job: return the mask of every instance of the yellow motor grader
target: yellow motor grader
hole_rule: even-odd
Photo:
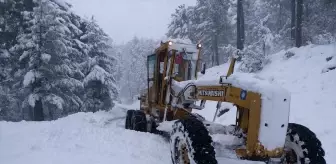
[[[218,80],[197,80],[198,72],[205,74],[205,64],[200,62],[202,44],[189,44],[171,40],[160,44],[153,54],[147,56],[147,73],[148,85],[139,98],[140,102],[140,110],[128,110],[124,127],[131,130],[161,134],[169,138],[171,150],[172,164],[209,164],[226,163],[218,160],[211,135],[218,133],[234,136],[243,142],[227,149],[234,153],[237,159],[279,164],[325,164],[324,151],[319,140],[314,133],[305,126],[294,123],[289,123],[290,101],[290,93],[284,89],[259,78],[237,73],[233,73],[236,59],[232,58],[227,75],[218,77]],[[205,120],[202,116],[195,114],[192,110],[205,110],[206,101],[217,101],[217,107],[215,117],[224,113],[228,110],[220,108],[223,102],[232,103],[237,109],[235,125],[223,125],[210,121]]]

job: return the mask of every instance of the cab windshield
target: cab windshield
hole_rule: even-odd
[[[177,52],[176,54],[174,66],[174,73],[176,80],[180,81],[191,80],[195,80],[196,78],[196,72],[197,60],[198,56],[197,52],[188,52],[182,51],[184,52]]]

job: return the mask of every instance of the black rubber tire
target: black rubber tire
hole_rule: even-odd
[[[147,132],[147,121],[146,116],[144,112],[139,110],[135,110],[133,113],[132,117],[131,118],[131,125],[130,129],[133,130],[141,132]]]
[[[128,110],[126,114],[125,125],[125,129],[131,129],[131,119],[135,110]]]
[[[179,145],[180,143],[185,144],[189,160],[190,163],[201,164],[216,164],[218,163],[215,156],[216,153],[212,144],[212,139],[210,136],[208,131],[203,123],[197,119],[193,117],[188,118],[183,120],[178,120],[174,123],[172,133],[171,131],[170,139],[171,157],[173,164],[184,164],[179,162],[180,154],[179,152],[181,151]]]
[[[287,133],[285,146],[285,150],[289,149],[294,151],[297,159],[298,160],[297,164],[326,164],[326,162],[324,158],[325,154],[325,153],[322,147],[321,141],[316,137],[315,133],[314,133],[306,127],[302,125],[294,123],[289,123]]]
[[[196,118],[201,121],[205,121],[206,120],[205,117],[204,117],[201,115],[197,113],[193,113],[192,115]]]

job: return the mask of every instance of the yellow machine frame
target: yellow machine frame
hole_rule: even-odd
[[[223,91],[226,95],[219,97],[201,96],[197,95],[197,99],[202,100],[206,100],[222,102],[228,102],[232,103],[237,107],[236,126],[243,130],[243,133],[247,134],[246,139],[246,149],[237,149],[236,151],[237,155],[248,159],[253,158],[257,158],[280,157],[283,152],[283,148],[277,148],[273,150],[265,150],[258,140],[259,131],[261,118],[261,94],[252,92],[250,91],[246,91],[246,97],[242,99],[241,94],[245,90],[229,85],[224,84],[221,86],[198,86],[196,91],[200,92],[205,90],[208,91]],[[228,72],[226,77],[230,76],[234,71],[234,67],[236,60],[235,58],[232,58]]]
[[[275,158],[280,157],[283,153],[283,147],[272,150],[265,150],[258,140],[261,117],[261,95],[257,93],[246,91],[246,97],[242,100],[241,95],[242,89],[228,84],[224,84],[220,86],[197,86],[197,92],[199,93],[203,91],[220,91],[225,94],[222,96],[218,97],[195,95],[195,99],[200,100],[206,100],[222,102],[229,102],[234,104],[237,108],[236,126],[243,130],[246,135],[246,149],[237,149],[236,154],[241,157],[246,159],[259,158]],[[181,119],[188,117],[188,113],[193,109],[187,108],[180,109],[171,107],[170,103],[165,104],[167,86],[169,81],[166,80],[165,77],[159,77],[158,73],[160,64],[160,59],[163,59],[164,65],[163,75],[167,75],[168,77],[172,77],[173,71],[173,66],[176,55],[176,50],[172,50],[172,55],[171,57],[172,61],[170,67],[168,69],[168,53],[171,42],[161,43],[161,46],[155,50],[156,62],[154,77],[153,79],[148,79],[148,82],[153,81],[153,86],[148,86],[148,90],[147,94],[141,97],[141,109],[145,111],[145,113],[157,118],[161,121],[163,121],[165,110],[167,108],[167,121]],[[233,74],[235,62],[237,61],[233,57],[227,74],[227,77]],[[195,75],[197,79],[197,72],[200,70],[199,65],[199,60],[201,48],[200,46],[199,48],[197,64]],[[177,81],[181,81],[184,79],[173,78]]]

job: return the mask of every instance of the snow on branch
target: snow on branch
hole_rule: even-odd
[[[112,79],[111,81],[111,77],[110,73],[106,72],[104,69],[97,65],[95,65],[92,69],[90,73],[85,77],[84,81],[84,85],[89,85],[87,84],[91,81],[98,80],[96,81],[100,81],[103,83],[101,84],[108,85],[114,85]]]
[[[63,110],[63,106],[65,102],[62,98],[54,94],[51,94],[47,96],[45,98],[44,96],[44,101],[45,101],[51,104],[56,105],[57,108],[61,110]]]
[[[31,70],[25,74],[23,82],[23,85],[26,87],[31,84],[34,83],[36,78],[40,77],[40,73],[33,71],[35,70]]]

